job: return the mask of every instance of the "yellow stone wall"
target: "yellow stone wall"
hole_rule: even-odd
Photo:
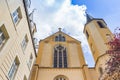
[[[80,45],[79,47],[80,43],[80,42],[76,40],[75,40],[67,35],[65,35],[66,39],[66,42],[55,42],[54,39],[56,38],[54,38],[55,36],[54,35],[60,34],[58,33],[57,33],[52,36],[44,40],[40,41],[40,45],[38,46],[40,46],[38,52],[38,57],[39,57],[41,58],[37,58],[36,63],[37,61],[39,65],[43,67],[52,67],[53,65],[53,54],[54,48],[55,46],[60,44],[61,45],[65,46],[67,50],[68,62],[68,66],[71,67],[82,67],[85,63],[85,59],[84,61],[82,50]]]
[[[49,80],[47,79],[52,80],[54,80],[55,77],[59,75],[64,75],[65,76],[70,80],[84,80],[83,74],[81,69],[39,69],[38,77],[37,80],[41,80],[39,79],[44,80]]]
[[[31,77],[31,80],[54,80],[55,77],[61,75],[67,76],[68,80],[96,80],[95,78],[96,72],[93,71],[95,71],[94,68],[93,68],[89,70],[88,67],[85,62],[83,54],[81,47],[81,42],[60,31],[58,31],[58,32],[40,41],[37,57],[35,65],[34,65]],[[54,68],[53,65],[53,60],[54,54],[53,56],[54,51],[54,47],[58,45],[61,45],[66,47],[67,51],[67,59],[68,67],[66,68]],[[63,34],[66,39],[66,41],[64,42],[56,42],[55,40],[55,36],[59,34]],[[94,76],[90,76],[91,73],[94,73]]]
[[[113,36],[113,35],[109,29],[108,28],[106,24],[103,19],[93,19],[92,21],[88,22],[85,26],[84,32],[87,37],[86,32],[87,31],[89,35],[89,37],[87,39],[91,50],[92,52],[93,57],[95,61],[95,69],[97,73],[98,78],[100,76],[101,76],[99,68],[101,67],[103,70],[104,73],[105,64],[109,58],[109,57],[106,53],[106,52],[109,48],[110,47],[105,44],[109,41],[109,40],[107,36],[109,33],[111,39]],[[100,27],[97,23],[97,21],[99,21],[103,23],[105,27],[106,28],[100,28]]]

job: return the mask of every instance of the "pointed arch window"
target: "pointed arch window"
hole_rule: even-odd
[[[63,41],[65,41],[65,37],[60,34],[59,35],[55,37],[55,41],[65,42]]]
[[[63,35],[62,40],[63,41],[65,41],[65,37]]]
[[[63,75],[59,75],[55,77],[54,80],[67,80],[69,79],[65,76]]]
[[[55,38],[55,41],[59,41],[59,39],[57,35]]]
[[[55,68],[67,68],[67,55],[66,48],[60,45],[54,48],[54,65],[53,63],[54,67]]]

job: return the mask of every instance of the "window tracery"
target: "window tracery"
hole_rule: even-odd
[[[54,68],[67,68],[67,55],[66,48],[60,45],[58,45],[58,46],[54,48]]]

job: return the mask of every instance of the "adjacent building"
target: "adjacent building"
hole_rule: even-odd
[[[30,73],[34,62],[36,57],[36,54],[32,37],[33,37],[33,28],[31,31],[31,28],[29,18],[26,7],[25,2],[25,0],[0,0],[0,80],[28,80],[29,78]]]

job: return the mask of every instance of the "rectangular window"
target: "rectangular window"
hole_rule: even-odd
[[[105,28],[105,26],[101,21],[97,21],[98,24],[100,28]]]
[[[16,9],[12,14],[13,21],[15,25],[19,22],[22,17],[20,7]]]
[[[23,50],[25,50],[28,42],[28,38],[26,34],[24,38],[22,41],[21,46]]]
[[[0,45],[4,43],[5,39],[5,35],[4,34],[1,30],[0,28]]]
[[[91,44],[91,48],[93,55],[95,52],[95,50],[93,44]]]
[[[13,80],[18,69],[20,63],[18,59],[18,57],[16,57],[9,71],[8,76],[10,80]]]
[[[29,70],[31,67],[31,63],[32,65],[33,57],[31,53],[28,63]]]
[[[86,30],[86,34],[87,40],[89,37],[89,35],[87,31]]]
[[[106,34],[107,41],[111,41],[112,40],[112,36],[110,34]]]
[[[27,78],[28,77],[24,76],[23,80],[27,80]]]
[[[4,25],[4,23],[1,27],[0,25],[0,48],[4,45],[6,41],[9,37],[6,29]]]

